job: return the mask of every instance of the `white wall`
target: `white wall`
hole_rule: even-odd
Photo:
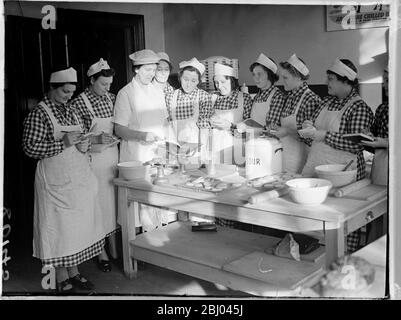
[[[326,32],[325,17],[325,6],[265,5],[226,5],[166,4],[164,12],[166,50],[177,65],[179,61],[195,56],[201,60],[210,56],[220,55],[239,59],[240,67],[240,82],[253,83],[248,67],[261,52],[271,57],[277,62],[285,60],[294,52],[306,62],[311,71],[310,84],[324,84],[326,80],[325,70],[336,57],[347,58],[354,62],[357,66],[362,83],[371,83],[361,86],[361,93],[373,109],[381,102],[381,75],[384,64],[386,48],[385,36],[386,28],[377,28],[330,32]]]
[[[57,8],[107,12],[131,14],[144,15],[145,33],[145,43],[147,48],[157,51],[163,51],[165,46],[164,39],[163,3],[119,3],[77,2],[54,2],[48,1],[44,2],[8,1],[5,4],[5,15],[14,15],[38,18],[43,17],[41,10],[42,6],[49,4],[53,5]]]

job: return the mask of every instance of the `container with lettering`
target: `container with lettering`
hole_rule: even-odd
[[[253,179],[269,175],[273,175],[282,172],[282,145],[280,141],[274,138],[261,136],[261,137],[248,140],[245,145],[245,158],[246,156],[245,173],[247,179]]]

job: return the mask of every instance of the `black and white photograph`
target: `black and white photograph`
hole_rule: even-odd
[[[247,317],[241,301],[256,299],[327,300],[401,300],[401,200],[398,196],[401,185],[399,158],[401,84],[401,7],[398,1],[255,1],[140,1],[11,1],[2,1],[1,97],[2,221],[2,253],[0,299],[96,299],[108,297],[125,299],[224,300],[224,305],[205,304],[202,308],[175,309],[167,303],[149,311],[151,316],[170,315],[190,317],[198,315]]]

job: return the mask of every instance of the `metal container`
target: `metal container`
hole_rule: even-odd
[[[276,174],[282,172],[282,152],[283,150],[282,145],[279,140],[269,137],[259,137],[257,138],[248,140],[245,145],[245,152],[246,162],[245,166],[246,176],[247,179],[252,179],[266,176]]]

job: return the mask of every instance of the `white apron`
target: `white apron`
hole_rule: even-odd
[[[75,146],[71,146],[55,156],[42,159],[38,162],[35,175],[34,235],[33,244],[33,256],[42,259],[58,258],[76,254],[102,240],[104,236],[99,213],[100,209],[96,201],[97,186],[97,180],[91,169],[86,155],[78,151]],[[59,141],[65,133],[61,131],[81,131],[81,126],[63,126],[59,125],[50,108],[44,102],[39,103],[47,111],[54,128],[54,138]]]
[[[371,179],[373,184],[380,185],[387,185],[388,183],[388,151],[387,147],[382,149],[375,149],[375,152],[372,165],[371,174]]]
[[[160,137],[164,139],[169,139],[171,134],[170,125],[167,120],[168,116],[164,94],[162,90],[156,87],[151,83],[145,87],[139,85],[139,84],[134,78],[128,87],[128,96],[130,100],[130,106],[132,113],[128,127],[133,130],[152,132]],[[158,153],[158,145],[155,143],[146,145],[138,141],[127,141],[123,140],[121,144],[120,157],[120,162],[135,160],[145,162],[162,155]],[[134,215],[136,226],[142,226],[142,231],[150,231],[161,225],[164,221],[168,220],[165,216],[170,212],[162,209],[142,204],[140,204],[140,217],[136,214]],[[130,204],[130,215],[133,211],[133,208]],[[121,225],[119,217],[118,221]]]
[[[279,90],[276,86],[271,92],[268,97],[268,99],[264,102],[254,102],[252,106],[250,118],[259,123],[263,124],[266,122],[267,116],[270,110],[271,101],[273,97],[277,90]]]
[[[98,194],[98,200],[101,210],[104,233],[105,236],[117,229],[116,222],[116,189],[112,180],[117,176],[118,150],[117,145],[105,149],[102,153],[90,153],[91,162],[91,166],[98,180],[99,191]],[[96,130],[95,135],[99,135],[103,132],[112,135],[114,126],[113,121],[113,117],[104,118],[100,118],[96,116],[91,104],[85,93],[81,93],[81,96],[88,110],[93,116],[93,123],[96,123]],[[108,94],[106,93],[111,111],[113,111],[113,104]]]
[[[308,146],[296,136],[294,134],[290,134],[280,139],[283,147],[283,170],[284,170],[290,173],[300,173],[306,161],[308,153]],[[282,127],[297,131],[297,127],[296,116],[300,108],[308,90],[306,90],[301,97],[295,109],[294,113],[289,116],[280,119],[281,125]]]
[[[231,130],[212,129],[212,144],[210,148],[212,153],[214,164],[233,164],[242,165],[245,161],[245,156],[243,148],[243,139],[235,137],[231,134]],[[239,91],[238,98],[238,108],[227,110],[215,110],[215,115],[232,123],[238,123],[243,120],[244,102],[243,93]]]
[[[162,138],[168,138],[169,132],[169,125],[167,121],[168,115],[163,91],[157,88],[151,83],[144,87],[139,85],[137,81],[134,78],[127,88],[132,114],[128,125],[129,129],[147,132],[151,132]],[[129,141],[123,140],[121,143],[120,158],[120,162],[130,161],[135,160],[143,162],[149,161],[159,156],[158,151],[157,144],[145,144],[138,141],[131,140]]]
[[[355,169],[357,166],[357,155],[353,153],[346,151],[335,149],[330,146],[323,141],[316,142],[313,142],[309,154],[307,161],[302,171],[302,175],[315,176],[315,172],[314,168],[319,165],[328,164],[346,164],[353,160],[355,160],[350,167]],[[315,126],[317,130],[324,130],[334,132],[339,132],[342,117],[346,110],[355,102],[361,99],[360,97],[353,97],[341,110],[333,111],[328,111],[328,104],[322,109],[315,122]]]

